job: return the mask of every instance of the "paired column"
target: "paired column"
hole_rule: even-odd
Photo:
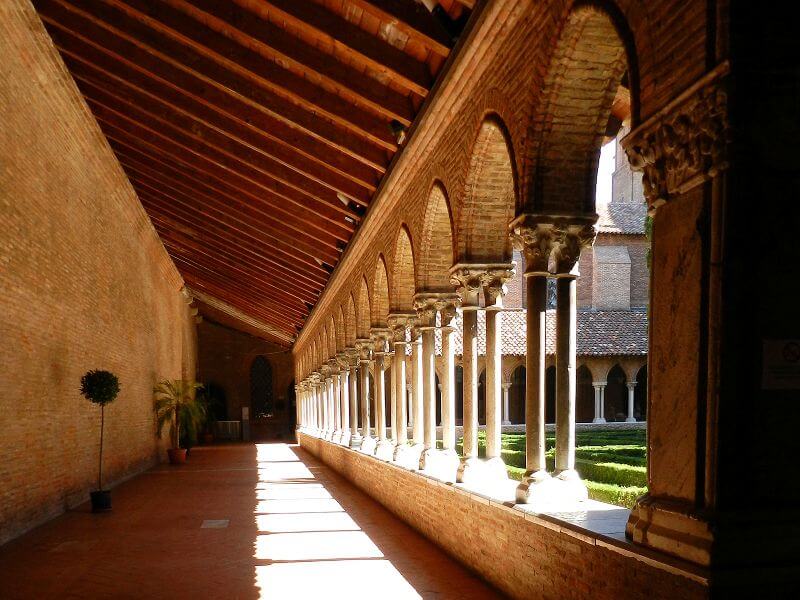
[[[606,423],[606,420],[604,416],[604,393],[607,382],[603,381],[596,381],[598,382],[593,382],[595,407],[595,415],[592,423]]]
[[[453,323],[456,313],[456,304],[454,300],[441,300],[436,304],[440,319],[440,328],[442,344],[441,390],[442,446],[444,453],[454,458],[457,458],[455,428],[455,367],[453,338],[454,330]]]
[[[436,319],[435,299],[425,295],[417,294],[414,304],[417,314],[417,328],[421,335],[422,409],[422,418],[416,421],[422,425],[423,449],[420,458],[419,468],[424,469],[430,465],[430,460],[436,449],[435,370],[435,340],[434,335]]]
[[[391,459],[393,455],[393,446],[387,438],[386,425],[386,419],[385,360],[390,333],[388,329],[380,328],[375,328],[370,331],[373,344],[373,383],[375,402],[375,423],[377,442],[375,454],[383,458]]]
[[[423,363],[421,333],[417,326],[413,326],[410,331],[411,345],[411,387],[412,439],[414,446],[424,447],[423,386]]]
[[[595,237],[594,223],[596,216],[555,217],[543,215],[523,214],[511,223],[511,235],[516,247],[523,250],[526,262],[527,324],[526,388],[526,474],[517,489],[517,502],[528,502],[550,490],[564,498],[580,500],[587,497],[586,489],[575,470],[576,311],[575,283],[577,275],[576,265],[582,248],[591,244]],[[545,383],[547,279],[552,273],[557,279],[556,338],[556,449],[555,472],[558,481],[565,483],[554,488],[550,483],[551,479],[546,470],[545,451]]]
[[[345,352],[337,354],[337,361],[339,368],[339,397],[340,433],[337,441],[341,444],[345,445],[349,445],[350,432],[349,381],[348,360]]]
[[[331,432],[331,442],[339,443],[341,436],[341,392],[339,363],[337,358],[331,358],[328,362],[331,374],[331,391],[329,403],[330,405],[330,413],[332,417]]]
[[[512,384],[509,382],[505,382],[502,384],[503,394],[503,424],[506,425],[511,424],[510,417],[510,407],[509,398],[510,388]]]
[[[458,472],[458,481],[466,482],[478,475],[483,478],[508,478],[501,457],[501,410],[502,298],[505,292],[504,283],[514,275],[513,265],[504,263],[485,264],[457,264],[451,270],[451,282],[455,285],[461,299],[463,318],[464,420],[464,458]],[[487,417],[486,438],[486,455],[490,463],[477,470],[478,444],[478,351],[477,312],[480,306],[480,293],[483,293],[486,310],[486,413]]]

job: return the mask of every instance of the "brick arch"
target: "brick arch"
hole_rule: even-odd
[[[453,264],[453,231],[451,211],[446,192],[442,184],[436,181],[431,190],[424,213],[420,243],[419,261],[417,274],[418,280],[417,290],[451,292],[452,288],[449,277],[449,271]]]
[[[325,328],[326,340],[325,339],[326,347],[326,358],[329,359],[336,355],[335,325],[333,316],[328,317],[328,322]]]
[[[345,346],[350,348],[354,347],[356,336],[356,323],[355,301],[352,293],[349,293],[347,298],[344,316],[345,342]]]
[[[370,320],[370,303],[369,292],[366,277],[362,275],[358,294],[356,314],[356,334],[358,338],[363,339],[369,338]]]
[[[397,235],[394,250],[392,286],[391,291],[391,309],[398,312],[409,311],[413,308],[413,296],[415,292],[415,268],[413,247],[409,231],[406,225],[401,225]]]
[[[385,327],[387,323],[387,316],[389,312],[389,297],[388,274],[384,257],[381,253],[376,261],[375,274],[373,279],[372,296],[372,315],[371,317],[372,325],[376,327]]]
[[[337,353],[342,352],[346,345],[345,320],[343,308],[340,303],[335,315],[336,333],[336,345]]]
[[[579,3],[567,16],[551,57],[539,104],[533,116],[531,137],[532,179],[526,200],[529,211],[556,214],[595,213],[595,183],[600,151],[614,98],[628,65],[633,97],[636,103],[638,79],[635,72],[635,56],[630,43],[626,54],[626,45],[630,37],[620,12],[610,4],[605,2],[595,4]]]
[[[511,246],[507,227],[514,215],[516,203],[516,178],[511,146],[506,127],[497,115],[491,113],[481,123],[472,149],[461,208],[459,212],[458,242],[459,262],[493,262],[511,259]]]

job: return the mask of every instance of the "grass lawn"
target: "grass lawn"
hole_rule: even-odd
[[[630,508],[638,497],[647,492],[645,430],[610,430],[577,432],[576,467],[587,486],[590,498],[609,503]],[[511,478],[519,480],[523,477],[525,469],[525,434],[502,434],[502,456]],[[546,437],[548,470],[553,470],[555,439],[553,433]],[[479,455],[485,455],[485,434],[479,432]],[[457,448],[461,452],[461,439]]]

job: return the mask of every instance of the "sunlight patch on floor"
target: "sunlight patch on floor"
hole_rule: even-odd
[[[323,598],[329,600],[353,597],[353,582],[357,581],[359,589],[378,590],[383,598],[402,600],[416,600],[422,598],[373,541],[324,487],[287,444],[257,444],[258,473],[259,479],[255,491],[257,501],[254,517],[259,532],[254,544],[254,559],[264,562],[255,567],[256,584],[263,598]]]

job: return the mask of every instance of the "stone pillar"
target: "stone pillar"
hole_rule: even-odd
[[[637,422],[634,414],[635,390],[636,384],[635,380],[627,382],[628,394],[628,414],[625,422]]]
[[[326,418],[325,439],[332,442],[335,430],[335,415],[334,411],[335,405],[335,389],[338,389],[338,374],[337,377],[337,385],[334,385],[334,369],[331,365],[331,361],[329,361],[327,367],[325,383],[326,383],[326,395],[325,414]]]
[[[406,388],[406,405],[407,423],[407,427],[414,429],[413,428],[414,423],[413,416],[413,407],[411,402],[412,398],[412,385],[409,383],[407,383]],[[406,381],[410,381],[411,374],[411,362],[409,359],[406,370],[409,375]]]
[[[502,320],[503,298],[506,292],[505,283],[514,276],[514,264],[505,265],[488,265],[481,279],[484,296],[484,303],[486,314],[486,450],[487,466],[492,477],[506,480],[508,476],[501,454],[501,420],[502,348]]]
[[[463,456],[457,475],[457,482],[468,482],[470,478],[475,476],[469,472],[478,469],[478,358],[477,313],[479,309],[479,294],[481,290],[481,276],[483,271],[470,265],[457,264],[451,270],[451,282],[456,288],[461,302],[463,330],[462,335],[463,350],[462,355],[463,379]]]
[[[329,436],[330,416],[328,402],[330,392],[331,380],[329,368],[326,363],[320,367],[321,380],[320,381],[320,408],[321,430],[321,438],[326,440]]]
[[[455,420],[455,367],[453,341],[453,322],[456,312],[456,307],[454,303],[441,302],[437,307],[440,315],[441,338],[442,342],[441,397],[442,433],[442,445],[444,454],[450,456],[457,469],[458,458],[456,451]]]
[[[502,425],[511,425],[510,416],[510,409],[509,398],[510,388],[512,384],[509,382],[505,382],[502,384],[503,394],[503,418]]]
[[[375,455],[383,460],[391,460],[394,452],[394,446],[387,437],[386,426],[386,415],[385,360],[387,353],[387,345],[390,338],[390,330],[382,328],[373,328],[370,333],[373,344],[373,385],[375,396],[376,415],[375,413],[377,443]]]
[[[339,438],[339,443],[343,445],[349,446],[350,434],[350,411],[349,388],[349,365],[346,353],[342,352],[337,355],[337,360],[340,371],[339,376],[340,390],[339,394],[340,402],[339,408],[341,424],[341,430]]]
[[[418,293],[415,297],[415,308],[417,312],[417,327],[421,334],[422,403],[423,407],[421,419],[424,449],[420,457],[419,467],[423,470],[430,465],[431,460],[436,451],[435,368],[435,340],[434,336],[436,313],[433,300]]]
[[[564,499],[585,500],[589,495],[575,468],[575,433],[577,346],[577,298],[576,293],[577,265],[581,249],[592,244],[595,236],[594,224],[596,216],[582,218],[574,217],[557,221],[553,229],[554,240],[553,257],[555,265],[556,292],[556,426],[555,475],[562,484],[560,494]]]
[[[521,215],[511,223],[512,239],[515,246],[523,252],[526,266],[525,277],[527,303],[526,318],[526,393],[525,400],[526,442],[526,473],[517,489],[516,500],[521,503],[531,502],[546,494],[549,487],[550,477],[546,470],[545,421],[546,323],[548,265],[552,246],[552,225],[541,221],[537,215]]]
[[[335,443],[340,443],[342,431],[341,428],[341,389],[339,363],[337,358],[331,358],[328,363],[331,373],[331,394],[330,398],[331,408],[331,414],[333,419],[332,426],[331,440]]]
[[[350,428],[349,443],[350,447],[355,448],[360,447],[362,439],[358,427],[358,370],[359,356],[358,351],[354,348],[348,348],[345,352],[348,361],[349,375],[348,379],[349,385],[349,400]]]
[[[593,386],[595,395],[595,415],[592,423],[606,423],[606,419],[604,417],[604,393],[607,382],[604,381],[600,382],[593,382]]]
[[[417,327],[412,327],[411,332],[411,376],[412,434],[412,440],[414,445],[424,448],[424,429],[423,406],[423,366],[422,345],[420,332]]]
[[[397,452],[404,452],[400,449],[406,446],[408,436],[407,427],[406,396],[407,377],[406,370],[406,361],[407,329],[414,315],[406,313],[391,313],[387,320],[391,331],[393,350],[394,348],[393,364],[394,402],[393,406],[395,419],[393,419],[394,439],[397,445],[395,452],[395,461],[398,457]]]
[[[356,347],[359,354],[359,377],[360,391],[359,396],[361,424],[361,431],[362,441],[360,447],[360,451],[371,454],[375,452],[376,443],[371,434],[370,421],[370,393],[368,381],[372,344],[370,340],[364,339],[360,339],[356,341]]]

